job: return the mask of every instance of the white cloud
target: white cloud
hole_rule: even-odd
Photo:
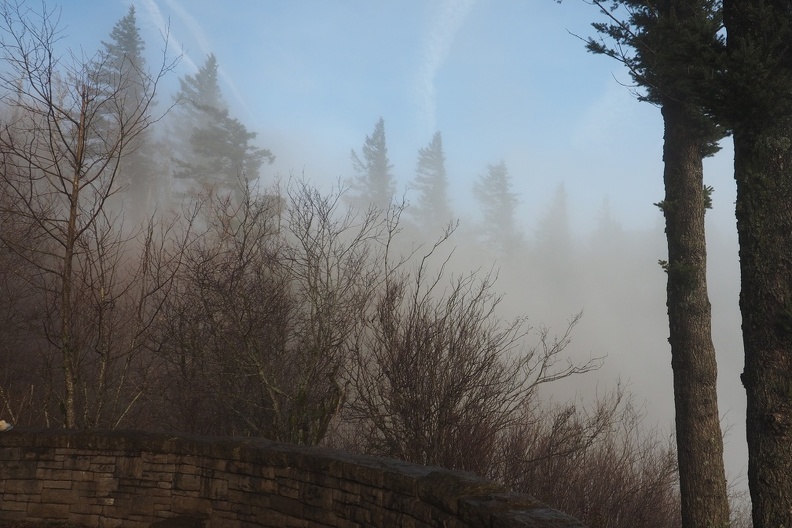
[[[431,14],[431,20],[424,41],[422,59],[417,86],[417,90],[421,108],[421,112],[424,125],[429,133],[433,133],[436,128],[436,92],[435,81],[436,73],[443,64],[448,56],[455,36],[461,27],[472,8],[476,0],[444,0]]]

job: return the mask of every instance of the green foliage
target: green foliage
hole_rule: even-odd
[[[720,116],[725,118],[731,128],[764,129],[771,123],[778,123],[779,119],[792,117],[792,67],[792,51],[789,46],[792,36],[792,21],[789,12],[789,3],[776,1],[724,1],[724,17],[729,34],[728,45],[728,66],[721,80],[723,85],[721,92],[725,94],[722,106],[717,109]],[[789,130],[785,125],[779,132],[783,135]]]
[[[623,63],[628,69],[633,80],[643,91],[638,99],[660,105],[669,102],[686,105],[691,113],[700,117],[695,123],[703,140],[702,157],[711,155],[718,151],[717,142],[726,132],[710,116],[718,91],[716,87],[725,59],[725,42],[720,33],[722,18],[719,0],[692,0],[681,2],[647,2],[643,0],[613,0],[609,2],[593,0],[608,21],[592,23],[600,39],[588,38],[585,45],[590,52],[611,57]]]
[[[202,117],[202,109],[209,108],[214,108],[219,110],[227,108],[220,89],[218,79],[218,64],[215,54],[209,54],[204,63],[195,75],[187,75],[179,80],[180,88],[176,98],[178,102],[182,104],[185,111],[194,117],[198,118]]]
[[[102,42],[104,49],[103,55],[107,58],[117,67],[124,65],[128,68],[141,69],[146,64],[143,55],[145,44],[139,32],[136,21],[136,13],[134,5],[130,5],[127,14],[117,22],[110,34],[110,42]]]
[[[240,181],[253,181],[258,178],[260,169],[264,162],[272,163],[275,157],[269,150],[260,148],[253,144],[257,134],[249,131],[238,119],[231,117],[218,85],[218,64],[214,55],[210,54],[203,65],[194,76],[188,75],[180,80],[180,91],[176,99],[181,103],[179,131],[181,135],[180,155],[176,160],[175,178],[189,182],[192,187],[218,186],[227,190],[238,190]]]
[[[704,188],[704,203],[705,209],[712,209],[713,205],[712,199],[712,195],[715,189],[711,186],[705,185]]]

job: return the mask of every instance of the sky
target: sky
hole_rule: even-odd
[[[595,9],[582,0],[527,0],[404,0],[400,1],[326,0],[275,1],[237,0],[229,3],[206,0],[133,0],[150,61],[155,61],[162,46],[161,32],[168,30],[171,54],[184,53],[170,80],[175,90],[177,76],[194,73],[209,52],[216,54],[221,70],[221,87],[235,114],[278,159],[263,172],[264,181],[277,175],[304,174],[310,179],[330,181],[351,175],[350,149],[358,150],[380,116],[384,118],[390,157],[402,193],[413,178],[418,149],[428,144],[435,130],[442,131],[454,203],[461,215],[475,214],[471,201],[472,183],[489,165],[505,161],[521,199],[524,225],[529,228],[559,183],[564,183],[570,198],[573,227],[586,228],[607,199],[614,215],[647,226],[663,221],[653,203],[662,199],[662,123],[657,108],[635,100],[626,71],[611,59],[587,53],[580,38],[593,34],[589,24],[600,17]],[[106,38],[115,21],[125,14],[129,1],[69,0],[61,15],[67,34],[90,52]],[[733,224],[733,188],[727,151],[710,161],[709,184],[716,188],[714,215]]]
[[[663,275],[655,263],[664,257],[661,212],[652,204],[662,200],[662,121],[658,108],[637,101],[626,70],[613,60],[587,53],[581,39],[592,35],[591,22],[602,19],[595,8],[580,0],[424,0],[231,0],[133,0],[150,64],[156,62],[167,30],[170,55],[183,55],[159,99],[168,102],[180,76],[194,73],[210,52],[215,54],[220,65],[221,87],[234,115],[258,135],[257,143],[277,155],[275,163],[262,171],[262,183],[297,174],[323,185],[351,176],[350,149],[358,151],[380,117],[384,118],[389,153],[400,188],[408,197],[418,149],[427,145],[435,131],[442,131],[454,208],[463,219],[477,215],[472,197],[473,182],[492,164],[505,161],[520,199],[520,224],[529,236],[561,183],[565,187],[573,232],[589,231],[606,200],[612,215],[627,230],[653,233],[640,265],[647,269],[632,277],[617,277],[619,294],[586,307],[581,340],[609,351],[609,374],[623,376],[647,402],[647,416],[666,427],[673,418]],[[715,188],[708,226],[714,337],[721,365],[721,410],[731,430],[727,438],[727,467],[733,476],[745,471],[744,396],[737,377],[742,368],[737,299],[739,288],[730,141],[726,140],[720,153],[705,162],[705,183]],[[130,0],[63,0],[61,18],[69,44],[91,56],[126,11]],[[550,311],[573,314],[584,301],[572,296],[568,303],[557,302]],[[548,308],[554,301],[540,298],[531,309]]]

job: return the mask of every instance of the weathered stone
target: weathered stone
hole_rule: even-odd
[[[303,446],[297,446],[255,439],[225,439],[130,432],[16,431],[0,436],[0,520],[67,521],[92,526],[138,528],[167,525],[177,517],[203,522],[186,526],[214,525],[231,528],[264,527],[325,527],[360,528],[365,526],[444,527],[487,526],[501,528],[579,528],[580,523],[525,496],[507,492],[504,488],[469,474],[409,464],[404,462]]]

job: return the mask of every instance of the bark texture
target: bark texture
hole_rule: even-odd
[[[717,368],[715,351],[711,336],[711,308],[707,292],[706,269],[705,213],[706,195],[703,180],[703,152],[706,145],[695,125],[700,118],[682,103],[667,101],[661,106],[665,127],[664,164],[665,201],[661,204],[665,217],[669,259],[667,265],[667,296],[675,403],[675,414],[683,527],[720,528],[729,526],[729,513],[725,472],[723,462],[723,444],[717,401]]]
[[[740,249],[741,283],[740,304],[746,367],[741,377],[747,396],[748,481],[751,494],[754,528],[792,528],[792,47],[792,6],[777,0],[725,0],[724,19],[728,33],[729,64],[727,77],[728,115],[734,128],[735,174],[737,185],[736,215]]]
[[[741,282],[740,304],[745,355],[745,367],[742,377],[747,396],[747,437],[749,452],[748,478],[753,507],[754,528],[792,528],[792,172],[792,151],[789,138],[782,135],[764,134],[736,131],[734,136],[735,150],[735,174],[737,181],[737,220],[740,248]]]

